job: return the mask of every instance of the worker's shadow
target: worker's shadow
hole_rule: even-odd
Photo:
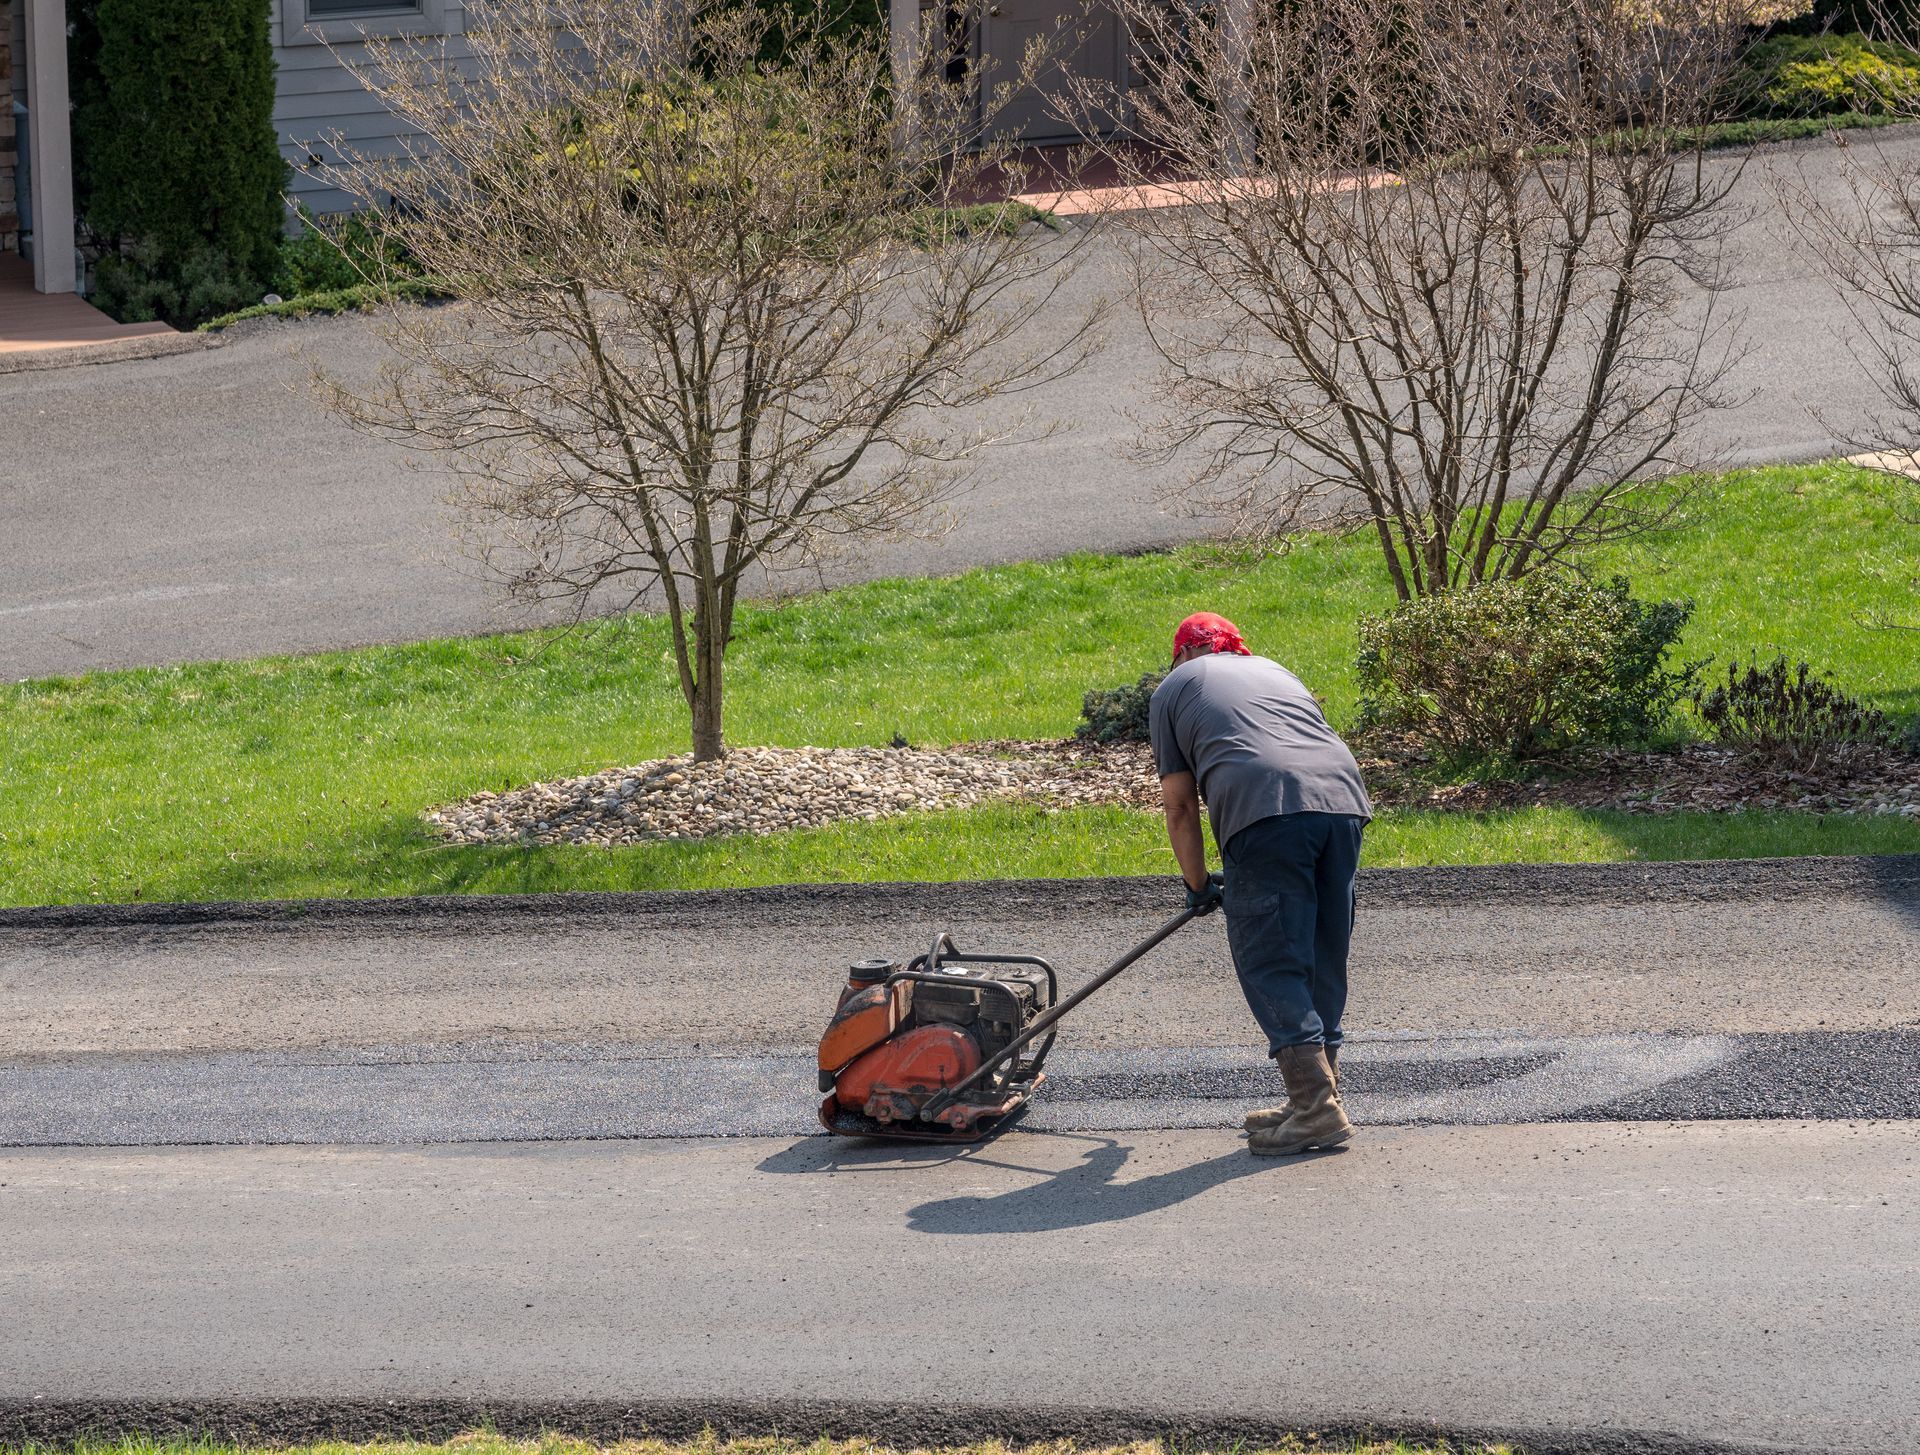
[[[1171,1208],[1211,1189],[1248,1176],[1314,1162],[1339,1150],[1275,1160],[1253,1157],[1242,1144],[1208,1161],[1126,1181],[1116,1181],[1130,1159],[1130,1149],[1111,1137],[1075,1133],[1023,1132],[968,1147],[897,1148],[876,1144],[837,1144],[817,1138],[763,1161],[762,1170],[787,1172],[900,1171],[955,1163],[1038,1175],[1041,1179],[997,1195],[948,1197],[911,1207],[906,1218],[910,1229],[933,1234],[990,1234],[1061,1230],[1121,1221]],[[1011,1159],[1021,1143],[1038,1137],[1078,1139],[1092,1144],[1077,1164],[1063,1169],[1032,1166]]]

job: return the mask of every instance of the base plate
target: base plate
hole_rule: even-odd
[[[991,1136],[1019,1121],[1027,1106],[1027,1098],[1023,1095],[1017,1105],[1005,1114],[980,1120],[964,1131],[928,1122],[879,1122],[860,1113],[841,1108],[831,1099],[822,1107],[821,1124],[834,1135],[882,1140],[948,1143],[971,1143]]]

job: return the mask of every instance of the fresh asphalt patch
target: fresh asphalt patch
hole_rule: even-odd
[[[123,1146],[273,1144],[393,1145],[628,1138],[791,1136],[816,1132],[814,1070],[809,1054],[702,1055],[605,1044],[474,1043],[316,1051],[125,1055],[0,1064],[0,1146]],[[1508,1124],[1577,1120],[1906,1119],[1920,1117],[1920,1028],[1880,1032],[1552,1037],[1485,1034],[1371,1036],[1353,1041],[1342,1058],[1343,1091],[1356,1121],[1371,1125]],[[1084,1132],[1235,1127],[1247,1108],[1281,1099],[1279,1079],[1256,1048],[1062,1049],[1021,1124],[1037,1130]]]

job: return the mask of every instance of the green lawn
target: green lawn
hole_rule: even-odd
[[[603,850],[440,847],[424,833],[417,813],[452,797],[684,752],[688,733],[659,621],[639,618],[583,636],[496,636],[292,658],[96,674],[0,687],[0,903],[732,885],[848,879],[1155,872],[1171,868],[1154,816],[1115,810],[1041,811],[1001,807],[758,839]],[[745,610],[729,661],[729,735],[736,743],[881,745],[898,732],[917,744],[1070,732],[1085,688],[1116,683],[1163,664],[1172,624],[1200,606],[1232,615],[1256,648],[1294,666],[1324,697],[1337,724],[1352,714],[1355,615],[1386,605],[1390,594],[1369,540],[1320,536],[1257,566],[1232,565],[1205,548],[1129,558],[1087,556],[973,572],[954,579],[883,582]],[[1872,612],[1915,619],[1915,527],[1886,481],[1841,465],[1734,473],[1696,494],[1677,528],[1595,559],[1597,569],[1628,571],[1641,594],[1690,594],[1700,605],[1685,646],[1694,655],[1801,654],[1877,705],[1900,715],[1920,714],[1920,634],[1871,629]],[[1920,825],[1784,814],[1667,819],[1531,810],[1483,816],[1416,814],[1386,817],[1368,837],[1372,864],[1920,851]]]

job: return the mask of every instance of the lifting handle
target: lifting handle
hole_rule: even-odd
[[[1047,1031],[1090,996],[1197,916],[1201,911],[1189,907],[1170,919],[1146,939],[1123,954],[1070,997],[1035,1019],[1025,1032],[986,1060],[969,1075],[930,1099],[918,1112],[922,1119],[931,1120],[962,1094],[991,1074],[1025,1047]]]

